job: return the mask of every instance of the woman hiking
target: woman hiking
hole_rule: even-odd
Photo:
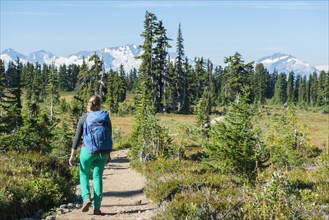
[[[101,215],[100,207],[101,207],[103,188],[102,179],[104,168],[106,163],[109,163],[110,159],[110,153],[112,149],[112,127],[108,112],[101,109],[101,100],[99,96],[93,95],[90,99],[87,106],[87,112],[82,115],[79,120],[69,159],[69,165],[73,167],[74,156],[83,135],[83,144],[81,145],[80,156],[80,183],[83,203],[82,212],[88,212],[90,207],[93,205],[93,215]],[[91,197],[89,179],[91,167],[93,170],[93,179],[94,197],[92,201]]]

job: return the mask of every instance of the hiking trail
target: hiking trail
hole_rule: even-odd
[[[129,168],[130,163],[127,157],[128,149],[111,152],[111,157],[112,159],[109,166],[105,166],[103,177],[103,198],[101,208],[102,214],[101,216],[93,215],[93,208],[91,207],[88,212],[83,213],[80,208],[65,214],[57,215],[56,220],[62,220],[66,219],[77,220],[83,220],[87,219],[91,220],[106,219],[112,220],[113,219],[119,219],[138,220],[151,219],[155,214],[157,207],[151,200],[146,197],[143,191],[146,179],[139,173]],[[92,190],[92,182],[91,184],[91,192]]]

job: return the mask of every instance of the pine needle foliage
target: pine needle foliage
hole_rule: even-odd
[[[147,92],[143,81],[141,83],[138,95],[137,93],[136,114],[135,120],[131,137],[132,147],[130,152],[130,156],[135,160],[146,161],[153,160],[160,157],[165,156],[168,152],[168,147],[171,141],[168,135],[167,129],[163,128],[158,124],[158,120],[156,116],[154,107],[149,103],[151,103],[150,98],[147,98],[148,93]]]
[[[225,121],[216,123],[211,129],[209,133],[209,140],[205,147],[205,149],[207,156],[204,160],[206,167],[212,170],[231,173],[240,174],[249,178],[250,179],[254,179],[256,172],[256,168],[262,166],[261,156],[263,155],[265,149],[260,140],[258,130],[254,128],[252,120],[255,115],[251,105],[246,102],[248,102],[247,95],[239,97],[237,97],[235,101],[231,103],[230,109],[225,117]]]

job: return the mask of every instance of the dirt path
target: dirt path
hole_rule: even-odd
[[[149,199],[144,195],[143,190],[145,182],[145,178],[140,174],[133,170],[129,169],[129,161],[127,158],[127,154],[128,150],[119,150],[111,153],[112,160],[109,166],[105,167],[103,178],[103,198],[101,210],[103,214],[100,216],[93,215],[93,209],[91,208],[87,213],[83,213],[79,210],[75,210],[69,213],[55,216],[59,220],[66,219],[82,219],[91,219],[95,220],[100,219],[141,219],[151,219],[155,212],[157,206]]]

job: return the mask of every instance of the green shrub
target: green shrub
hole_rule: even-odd
[[[306,161],[311,157],[315,157],[319,155],[320,150],[316,146],[312,145],[306,133],[306,127],[301,126],[297,123],[297,119],[295,110],[293,106],[290,106],[289,109],[288,116],[282,115],[279,117],[274,117],[270,131],[271,132],[267,139],[271,154],[271,159],[270,161],[273,167],[286,167],[289,169],[305,165]]]
[[[250,179],[254,179],[256,175],[256,168],[261,168],[265,162],[263,159],[266,152],[266,149],[260,139],[260,133],[253,125],[253,118],[255,113],[248,101],[246,97],[238,97],[235,102],[231,105],[230,109],[225,117],[225,121],[216,123],[211,129],[209,133],[209,140],[205,147],[206,156],[204,160],[204,163],[209,170],[220,171],[223,173],[229,173],[243,175]]]
[[[77,178],[72,176],[71,170],[67,165],[67,160],[63,161],[33,152],[20,153],[11,151],[12,152],[2,153],[0,157],[0,162],[2,166],[0,166],[0,183],[2,187],[0,191],[0,219],[18,219],[22,217],[26,217],[33,216],[35,212],[41,209],[46,210],[59,205],[63,202],[68,201],[73,198],[75,185],[77,184]]]

